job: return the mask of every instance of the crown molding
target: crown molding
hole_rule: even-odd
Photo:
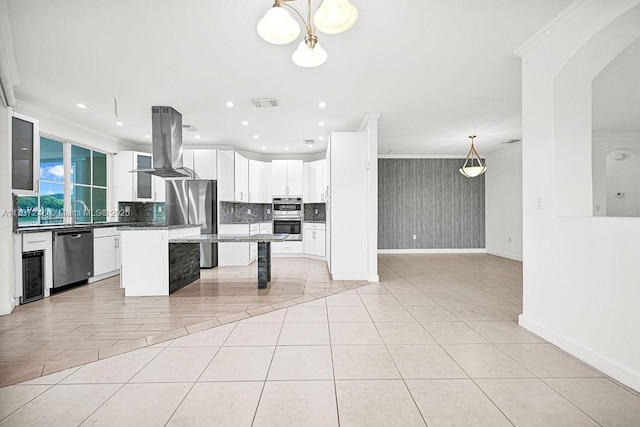
[[[569,20],[589,5],[593,0],[575,0],[564,9],[542,28],[522,44],[513,52],[515,56],[522,57],[550,37]]]
[[[105,132],[99,131],[93,128],[61,116],[44,109],[18,99],[16,103],[16,108],[24,109],[47,118],[54,120],[87,133],[98,135],[110,139],[112,139],[121,144],[137,150],[145,147],[135,143]]]
[[[4,104],[8,107],[12,107],[16,105],[16,101],[15,94],[12,88],[20,82],[15,56],[8,7],[7,0],[0,0],[0,96]]]
[[[381,117],[382,113],[366,113],[363,118],[359,126],[358,131],[358,132],[362,132],[366,130],[367,125],[370,120],[377,120]]]

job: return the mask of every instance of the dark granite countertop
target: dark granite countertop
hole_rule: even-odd
[[[272,219],[266,219],[262,220],[227,220],[223,222],[220,223],[220,225],[232,225],[245,224],[266,223],[272,223]]]
[[[19,227],[13,232],[18,233],[31,233],[63,230],[86,229],[90,229],[112,227],[135,226],[158,227],[166,225],[163,223],[142,223],[120,222],[105,222],[103,223],[93,223],[91,224],[81,223],[73,225],[58,224],[46,225]]]
[[[326,222],[327,221],[313,220],[304,220],[304,223],[312,223],[325,224]]]
[[[222,242],[280,242],[285,241],[289,234],[264,234],[252,235],[212,234],[202,234],[198,236],[194,236],[169,239],[169,243],[198,243],[209,242],[213,243]]]
[[[172,230],[176,229],[197,228],[201,228],[203,225],[186,224],[172,225],[158,224],[160,225],[127,225],[118,227],[119,230],[127,231],[130,230],[136,231],[141,230]]]

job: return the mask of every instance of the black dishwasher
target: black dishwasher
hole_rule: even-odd
[[[89,229],[78,229],[70,231],[59,231],[54,233],[53,238],[53,288],[59,288],[71,284],[84,281],[93,276],[94,257],[93,248],[93,230]]]

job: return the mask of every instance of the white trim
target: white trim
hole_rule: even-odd
[[[546,340],[556,345],[563,350],[626,385],[640,392],[640,373],[627,368],[595,351],[564,336],[540,324],[524,314],[521,314],[518,321],[519,325]]]
[[[522,262],[523,261],[523,257],[518,255],[509,254],[493,251],[487,250],[486,252],[487,254],[496,256],[513,260]]]
[[[0,316],[7,315],[11,314],[13,310],[16,306],[16,302],[15,298],[13,298],[6,304],[4,304],[0,305]]]
[[[513,51],[515,56],[522,57],[554,34],[559,29],[563,27],[566,21],[570,19],[584,8],[591,3],[591,0],[576,0],[570,4],[557,15],[552,20]]]
[[[444,248],[442,249],[378,249],[378,254],[455,254],[474,253],[472,254],[481,253],[487,253],[486,248],[470,248],[448,249]]]
[[[88,279],[88,283],[90,284],[107,278],[115,276],[120,274],[120,269],[113,271],[94,276],[94,277]]]
[[[395,155],[391,154],[382,154],[378,153],[378,159],[388,159],[386,158],[393,159],[465,159],[467,155],[419,155],[399,154]],[[485,158],[482,155],[481,158]]]
[[[6,0],[0,1],[0,98],[2,98],[2,103],[8,107],[15,107],[16,100],[13,86],[18,85],[20,81],[15,57],[11,26],[9,17],[8,4]]]
[[[363,132],[368,128],[368,124],[370,120],[377,120],[381,117],[382,113],[366,113],[360,123],[358,128],[358,132]]]
[[[626,131],[604,132],[592,132],[592,137],[599,138],[634,138],[632,139],[640,138],[640,131]]]
[[[373,283],[378,283],[380,280],[379,275],[377,274],[374,275],[370,275],[368,279],[367,278],[368,282]]]
[[[349,273],[345,274],[331,274],[332,280],[358,281],[367,280],[368,282],[368,274],[366,273]]]

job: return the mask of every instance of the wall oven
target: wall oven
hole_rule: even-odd
[[[273,234],[290,234],[287,240],[302,241],[302,231],[303,209],[302,198],[274,197],[273,202],[272,216],[273,218]]]

